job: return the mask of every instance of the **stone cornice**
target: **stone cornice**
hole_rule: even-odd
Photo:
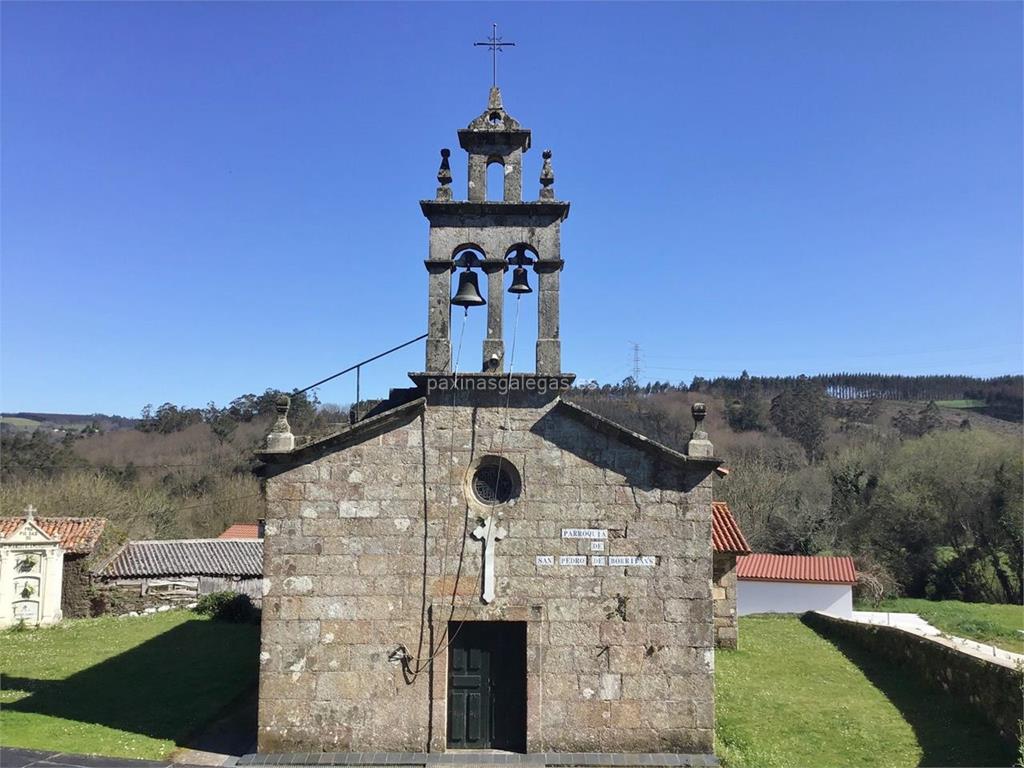
[[[470,216],[493,217],[500,219],[542,219],[550,223],[566,220],[571,204],[567,201],[547,201],[511,202],[489,201],[480,202],[456,201],[421,200],[420,207],[425,217],[433,224],[449,217],[457,218]],[[460,221],[459,226],[467,226]]]

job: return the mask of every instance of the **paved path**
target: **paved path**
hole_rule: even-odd
[[[1004,650],[995,646],[948,634],[932,625],[916,613],[853,611],[852,620],[863,623],[896,627],[923,637],[930,637],[944,642],[955,649],[976,657],[1011,665],[1024,664],[1024,654],[1019,654]]]
[[[308,768],[324,765],[369,768],[527,768],[713,768],[719,766],[719,760],[712,754],[651,753],[647,754],[599,753],[539,753],[523,754],[486,750],[458,750],[444,753],[329,753],[249,754],[241,758],[238,765],[251,766],[275,765]],[[0,747],[0,767],[5,768],[197,768],[193,763],[154,761],[75,755],[59,752]]]
[[[95,756],[76,755],[63,752],[0,747],[0,765],[4,768],[193,768],[184,764],[165,761],[155,761]]]

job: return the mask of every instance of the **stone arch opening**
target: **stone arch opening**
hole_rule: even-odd
[[[505,289],[508,290],[514,282],[517,261],[529,261],[523,265],[526,270],[526,279],[532,290],[532,293],[511,293],[507,296],[503,311],[503,322],[506,338],[506,371],[524,372],[532,369],[532,351],[536,343],[537,335],[537,328],[539,285],[538,277],[532,267],[539,258],[536,248],[527,242],[519,242],[510,246],[505,252],[506,270]]]
[[[535,263],[539,258],[538,253],[534,246],[526,242],[519,242],[509,247],[506,251],[505,258],[510,261],[516,257],[520,252]]]
[[[487,158],[485,198],[488,201],[503,201],[505,197],[505,164],[503,158],[495,156]]]
[[[475,350],[479,349],[487,335],[489,310],[487,306],[470,307],[467,311],[453,305],[451,317],[451,361],[452,369],[461,372],[477,370],[478,361]],[[476,276],[477,288],[484,300],[489,302],[489,281],[482,266],[487,254],[482,247],[474,243],[465,243],[452,250],[453,272],[449,295],[457,291],[459,286],[459,275],[468,265]]]
[[[470,242],[466,242],[455,247],[452,252],[451,257],[453,261],[458,261],[466,252],[473,253],[475,258],[481,261],[487,257],[484,249],[476,243]]]

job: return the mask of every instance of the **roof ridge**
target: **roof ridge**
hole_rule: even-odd
[[[108,518],[97,516],[71,516],[49,515],[33,515],[32,519],[37,521],[44,520],[72,521],[76,522],[99,521],[108,521]],[[19,515],[17,516],[0,516],[0,522],[17,520],[24,521],[28,519],[26,515]]]
[[[211,538],[194,538],[172,539],[162,539],[132,540],[125,543],[128,544],[145,544],[164,543],[171,544],[211,542],[233,542],[260,541],[260,539],[236,539],[234,538],[224,539],[217,537]]]

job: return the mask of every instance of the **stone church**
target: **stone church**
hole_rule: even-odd
[[[523,155],[531,148],[531,133],[505,111],[499,89],[492,88],[486,109],[457,135],[468,156],[468,200],[454,200],[448,150],[443,150],[436,198],[419,203],[429,224],[426,367],[369,414],[328,436],[309,441],[290,433],[286,397],[263,452],[267,509],[259,707],[259,752],[440,753],[463,749],[540,753],[634,753],[709,756],[713,749],[712,475],[719,462],[702,427],[703,406],[694,406],[695,429],[686,454],[671,449],[562,399],[574,376],[562,371],[559,307],[563,261],[559,239],[571,205],[556,198],[550,151],[544,152],[537,200],[522,200]],[[506,299],[537,313],[535,371],[509,371],[503,319]],[[453,363],[452,313],[486,312],[487,330],[477,372],[464,372]],[[487,167],[498,162],[504,169],[500,200],[487,200]]]

